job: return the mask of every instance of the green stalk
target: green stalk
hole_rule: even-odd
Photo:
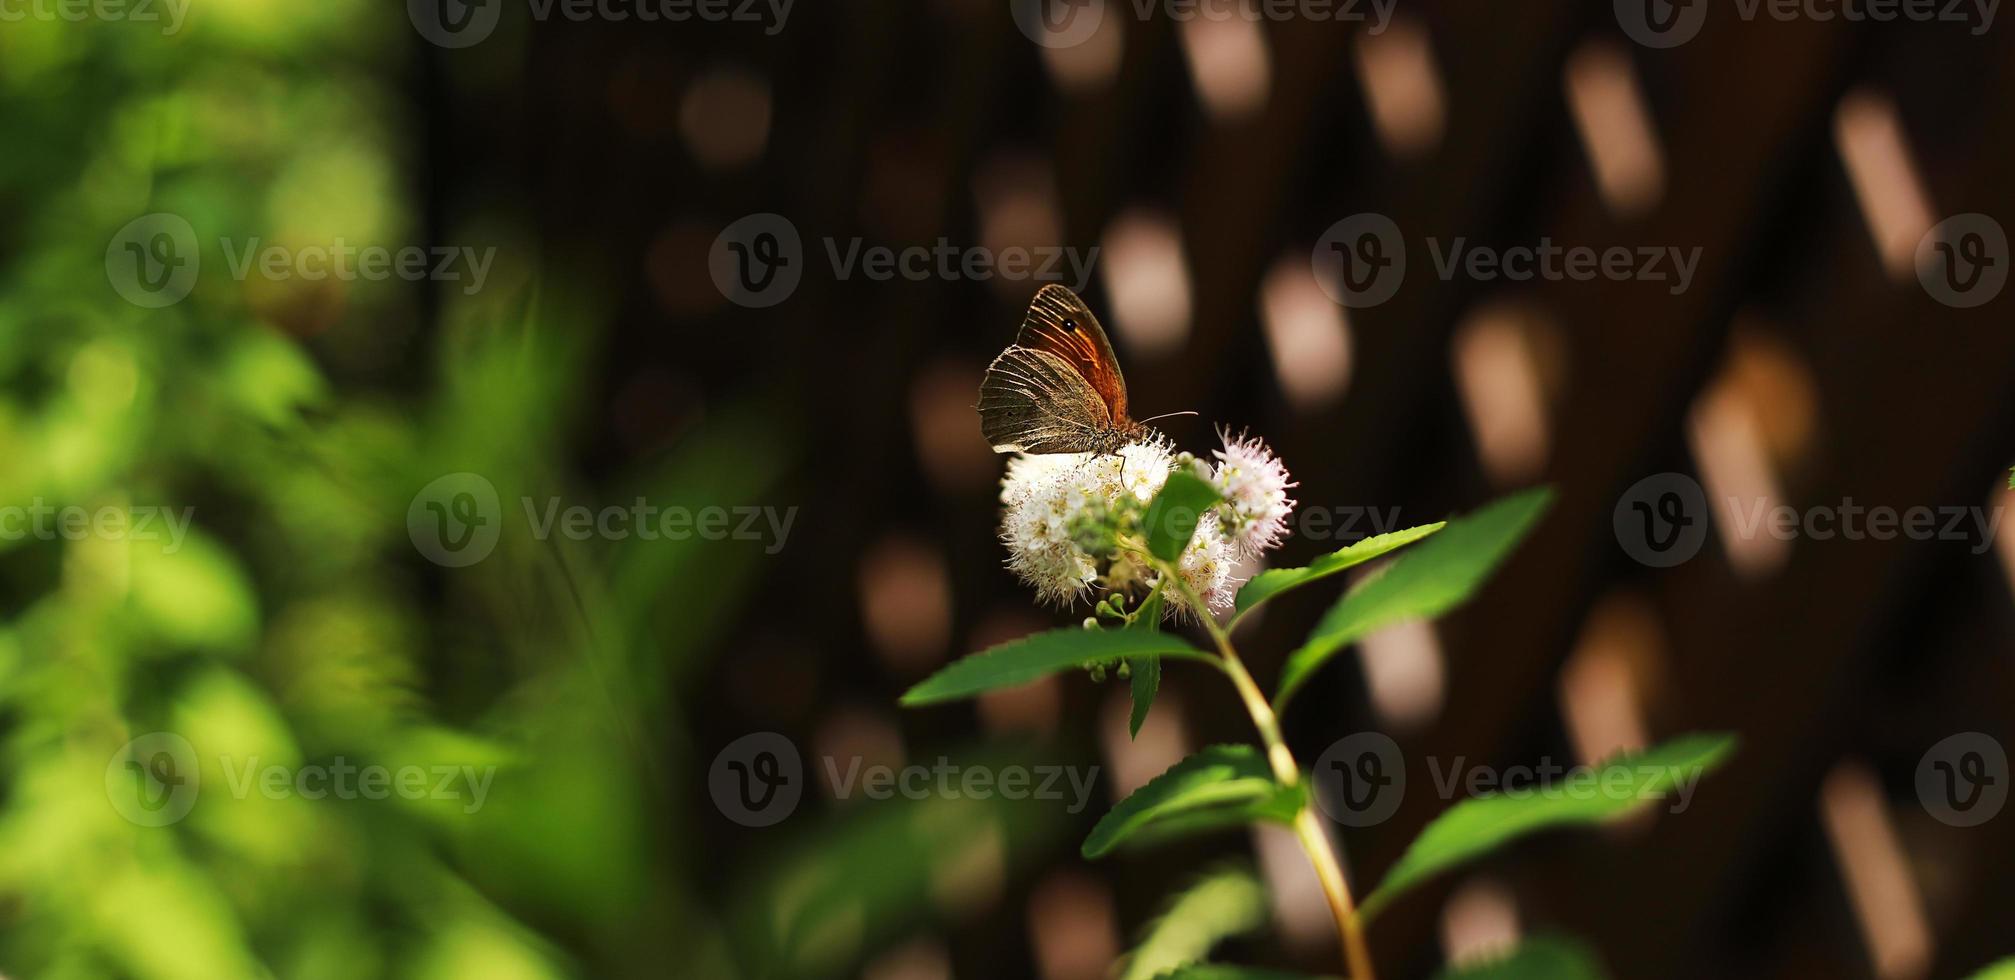
[[[1269,762],[1279,783],[1290,788],[1300,783],[1300,769],[1282,737],[1275,712],[1243,664],[1229,636],[1172,564],[1153,559],[1162,581],[1174,585],[1187,604],[1199,616],[1216,645],[1226,669],[1266,747]],[[1315,810],[1312,794],[1306,794],[1293,822],[1296,836],[1315,869],[1339,931],[1345,961],[1353,980],[1375,980],[1370,953],[1343,872]]]

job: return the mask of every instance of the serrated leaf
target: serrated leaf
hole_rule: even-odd
[[[1149,980],[1173,969],[1197,963],[1224,939],[1257,931],[1267,923],[1270,913],[1266,889],[1247,867],[1233,866],[1204,875],[1171,900],[1162,914],[1146,929],[1143,939],[1128,956],[1121,980]]]
[[[1166,839],[1175,828],[1187,833],[1262,820],[1290,822],[1302,799],[1300,788],[1277,785],[1264,758],[1254,747],[1245,745],[1220,745],[1207,748],[1182,760],[1123,800],[1102,816],[1080,849],[1085,858],[1099,858],[1124,843]]]
[[[1337,651],[1374,631],[1403,621],[1439,616],[1467,600],[1533,525],[1551,502],[1551,490],[1541,487],[1501,499],[1468,516],[1451,521],[1433,537],[1345,594],[1327,613],[1306,642],[1289,656],[1275,699],[1276,712]]]
[[[1262,822],[1290,824],[1306,798],[1306,786],[1279,790],[1275,795],[1242,805],[1209,807],[1168,816],[1145,825],[1125,838],[1117,849],[1129,851],[1151,850],[1168,843],[1219,832],[1243,829]]]
[[[1429,524],[1368,537],[1322,557],[1305,567],[1270,569],[1262,572],[1246,583],[1237,594],[1234,606],[1240,615],[1274,596],[1333,575],[1417,541],[1443,528],[1447,522]]]
[[[1209,483],[1186,470],[1178,469],[1171,473],[1148,506],[1143,522],[1149,552],[1158,559],[1172,562],[1177,560],[1189,542],[1202,515],[1220,499],[1218,492]]]
[[[1163,974],[1154,980],[1331,980],[1280,971],[1231,965],[1209,964],[1196,964]]]
[[[1524,940],[1502,957],[1494,956],[1484,961],[1444,970],[1436,975],[1436,980],[1605,980],[1607,974],[1596,955],[1582,943],[1559,936],[1537,935]]]
[[[1172,634],[1143,630],[1092,630],[1064,627],[1011,641],[951,663],[905,693],[900,700],[904,706],[924,705],[970,697],[990,690],[1024,684],[1068,668],[1151,654],[1209,660],[1213,659]]]
[[[1136,737],[1144,723],[1157,693],[1161,674],[1160,656],[1153,654],[1131,659],[1131,694],[1132,704],[1129,722],[1129,738]]]
[[[1129,722],[1129,737],[1136,737],[1148,714],[1158,690],[1161,671],[1159,654],[1148,654],[1131,660],[1131,689],[1132,707]],[[1159,631],[1164,604],[1162,591],[1158,588],[1151,592],[1138,611],[1129,629]]]
[[[1641,754],[1623,756],[1545,789],[1536,788],[1480,796],[1462,801],[1432,821],[1362,904],[1362,913],[1367,919],[1402,893],[1440,873],[1532,833],[1555,827],[1597,824],[1632,811],[1713,770],[1731,754],[1736,743],[1733,734],[1715,733],[1683,735]],[[1588,788],[1580,792],[1568,791],[1578,781]]]

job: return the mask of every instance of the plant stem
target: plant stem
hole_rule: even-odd
[[[1339,931],[1344,955],[1352,980],[1375,980],[1369,950],[1342,870],[1314,807],[1312,795],[1306,795],[1294,821],[1295,834],[1314,867]],[[1277,716],[1239,657],[1227,632],[1170,563],[1157,562],[1163,581],[1173,583],[1191,609],[1198,614],[1221,654],[1225,668],[1266,746],[1268,758],[1277,780],[1286,787],[1300,783],[1300,770],[1280,733]]]

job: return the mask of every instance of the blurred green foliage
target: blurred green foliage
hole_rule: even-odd
[[[408,175],[416,110],[397,78],[418,44],[398,3],[207,0],[173,33],[138,22],[21,19],[0,29],[0,108],[9,152],[0,153],[0,506],[188,512],[188,537],[6,535],[0,554],[0,973],[39,977],[515,978],[660,975],[668,961],[724,976],[728,933],[694,892],[693,766],[670,692],[745,594],[761,553],[709,542],[545,542],[508,517],[496,552],[466,569],[429,566],[409,541],[405,515],[416,491],[445,472],[479,472],[511,503],[526,495],[599,500],[566,476],[605,316],[587,290],[541,291],[535,256],[508,234],[469,244],[499,246],[498,267],[479,296],[443,286],[435,318],[422,283],[234,278],[224,243],[426,245]],[[768,424],[718,412],[719,424],[611,486],[610,500],[643,494],[662,506],[766,499],[790,455]],[[231,790],[244,768],[339,763],[496,769],[487,799],[341,799]],[[157,310],[130,305],[110,286],[106,250],[124,224],[153,212],[175,213],[196,229],[202,272],[186,299]],[[136,825],[114,806],[122,745],[156,730],[179,734],[196,750],[200,792],[187,817],[162,828]]]

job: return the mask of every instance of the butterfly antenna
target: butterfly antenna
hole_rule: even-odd
[[[1179,411],[1175,412],[1167,413],[1140,420],[1143,424],[1160,419],[1179,416],[1195,416],[1199,414],[1197,411]]]

